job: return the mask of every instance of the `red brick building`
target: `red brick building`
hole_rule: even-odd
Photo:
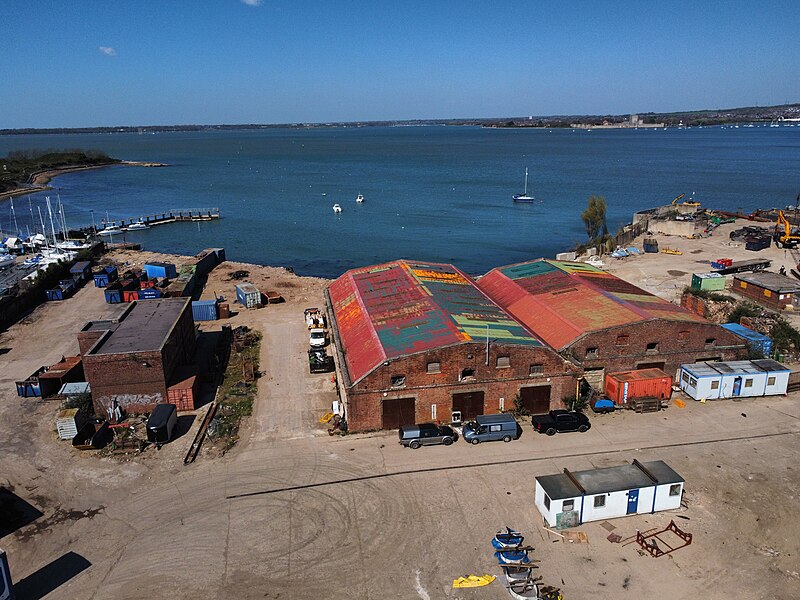
[[[575,393],[579,369],[565,360],[483,294],[472,279],[451,265],[396,261],[349,271],[330,285],[326,293],[334,340],[340,357],[339,389],[349,428],[354,431],[395,428],[405,424],[430,421],[450,422],[454,412],[460,412],[462,419],[513,409],[516,394],[531,412],[543,412],[562,405],[562,399]]]
[[[741,273],[733,275],[733,283],[732,290],[745,297],[753,300],[762,305],[775,310],[783,310],[794,305],[798,296],[800,296],[800,282],[780,274],[771,272],[758,272],[754,273]]]
[[[605,372],[650,368],[658,368],[674,375],[681,364],[699,361],[732,360],[745,357],[747,352],[742,340],[723,328],[680,306],[671,303],[599,269],[583,263],[539,260],[494,269],[476,283],[490,298],[541,339],[584,370],[584,377],[595,387],[602,388]]]
[[[152,411],[156,404],[167,402],[167,385],[178,367],[189,364],[194,357],[196,337],[189,298],[164,298],[130,303],[118,320],[90,322],[79,333],[79,344],[83,353],[83,362],[86,379],[90,384],[96,415],[106,417],[109,411],[118,408],[127,413],[141,414]]]

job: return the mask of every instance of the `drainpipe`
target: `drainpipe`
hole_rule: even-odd
[[[655,511],[656,499],[658,484],[657,482],[654,486],[654,489],[652,507],[651,514],[654,514]]]
[[[583,521],[582,516],[583,518],[583,514],[584,504],[585,494],[582,494],[581,499],[581,507],[579,515],[579,525],[582,525]]]

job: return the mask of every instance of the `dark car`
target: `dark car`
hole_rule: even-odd
[[[458,440],[458,434],[450,427],[446,425],[438,425],[431,423],[423,423],[414,425],[404,426],[399,429],[399,442],[401,445],[416,449],[423,445],[433,445],[442,444],[448,446]]]
[[[558,432],[562,432],[577,431],[582,433],[588,431],[591,426],[589,419],[582,413],[563,410],[553,410],[546,414],[532,416],[532,423],[534,430],[540,433],[544,433],[551,436]]]

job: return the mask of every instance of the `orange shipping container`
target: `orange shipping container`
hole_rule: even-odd
[[[661,399],[670,399],[672,391],[673,378],[660,369],[653,368],[613,373],[607,373],[605,381],[605,393],[618,406],[626,406],[631,398],[655,397]]]
[[[195,410],[199,385],[199,381],[196,375],[196,370],[189,368],[180,369],[176,377],[177,382],[172,385],[168,388],[168,402],[176,405],[177,411],[181,412]]]

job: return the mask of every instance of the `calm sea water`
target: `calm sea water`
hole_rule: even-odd
[[[211,223],[166,225],[125,235],[127,240],[141,242],[146,249],[191,255],[208,246],[224,246],[230,259],[269,265],[291,266],[300,274],[335,277],[349,268],[402,257],[454,263],[469,273],[480,274],[495,266],[545,256],[567,249],[586,238],[580,216],[591,193],[606,196],[610,231],[631,220],[633,212],[671,201],[678,193],[692,193],[704,206],[733,210],[792,204],[800,188],[800,127],[761,127],[648,130],[497,130],[466,127],[355,128],[181,133],[0,136],[0,156],[11,150],[31,148],[94,148],[119,158],[170,163],[168,168],[116,167],[61,176],[53,181],[65,206],[68,226],[87,225],[109,214],[112,218],[131,217],[178,208],[220,207],[223,219]],[[30,223],[29,197],[37,224],[44,193],[16,199],[17,219],[23,231]],[[514,205],[510,196],[522,192],[525,167],[530,170],[529,190],[540,200],[532,205]],[[8,201],[0,204],[0,229],[13,230]],[[343,206],[340,216],[332,212],[334,202]],[[365,203],[355,204],[356,194],[364,193]]]

